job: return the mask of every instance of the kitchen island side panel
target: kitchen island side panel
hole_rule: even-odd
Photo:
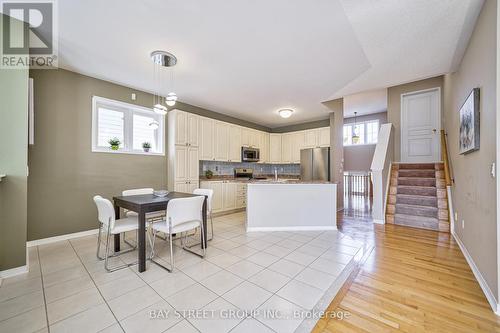
[[[247,231],[318,230],[336,230],[336,197],[337,193],[336,184],[328,183],[315,184],[303,183],[288,184],[272,183],[267,184],[249,184],[247,194]]]

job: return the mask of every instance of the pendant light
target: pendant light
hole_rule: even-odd
[[[177,95],[172,92],[168,94],[166,98],[164,98],[160,95],[162,84],[162,67],[173,67],[177,62],[177,58],[172,54],[168,52],[162,51],[155,51],[151,53],[151,58],[154,64],[153,77],[156,86],[153,97],[153,109],[155,113],[162,115],[166,115],[168,110],[166,106],[163,104],[163,100],[168,106],[173,106],[177,100]],[[154,127],[158,128],[158,124],[154,122],[150,124],[150,127]],[[170,77],[172,83],[173,79],[173,74],[171,68]]]
[[[359,135],[357,128],[357,112],[354,112],[355,118],[354,126],[352,132],[352,143],[355,144],[359,143],[360,136]]]

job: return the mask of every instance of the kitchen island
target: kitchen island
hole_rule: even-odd
[[[247,231],[288,231],[311,230],[336,230],[336,202],[337,184],[326,182],[274,181],[267,182],[253,182],[248,184],[247,195]]]

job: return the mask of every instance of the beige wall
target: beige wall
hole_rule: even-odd
[[[28,113],[28,70],[18,69],[0,69],[0,174],[8,175],[0,183],[0,271],[1,271],[26,265],[26,240],[27,218],[27,163]],[[2,13],[0,17],[0,26],[2,26],[4,17]],[[22,22],[16,21],[21,26]],[[18,31],[22,33],[22,27]]]
[[[494,294],[498,294],[497,271],[497,240],[496,181],[490,174],[491,165],[496,159],[496,131],[495,127],[497,107],[496,92],[496,49],[497,45],[496,26],[496,1],[489,0],[485,3],[461,64],[457,72],[446,76],[444,82],[445,111],[443,120],[445,129],[448,135],[448,146],[455,183],[453,187],[453,203],[455,210],[458,214],[458,220],[455,224],[454,231],[464,244]],[[458,151],[459,133],[459,110],[472,88],[480,87],[480,150],[464,155],[459,155]],[[462,228],[461,220],[465,220],[465,228]]]
[[[368,171],[370,170],[376,145],[371,143],[370,145],[348,146],[344,146],[344,171]],[[356,121],[361,122],[378,119],[380,125],[381,125],[387,122],[387,112],[381,112],[379,113],[356,117]],[[344,118],[344,124],[354,123],[354,117],[349,118]]]
[[[394,155],[395,161],[400,161],[401,155],[401,113],[401,94],[417,91],[439,87],[441,88],[441,94],[443,94],[443,76],[439,76],[433,78],[417,81],[388,88],[387,113],[387,122],[394,124]],[[441,98],[441,109],[443,109],[443,98]]]

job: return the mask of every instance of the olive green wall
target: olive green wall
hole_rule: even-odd
[[[0,183],[0,271],[6,270],[26,265],[26,240],[27,218],[27,161],[28,155],[27,151],[28,125],[28,70],[20,69],[0,69],[0,174],[8,175]],[[2,26],[4,17],[0,14],[0,27]],[[24,29],[20,28],[18,32],[22,33]],[[21,22],[17,21],[20,26]]]
[[[492,165],[497,160],[497,137],[496,124],[498,111],[497,106],[497,7],[497,1],[488,0],[484,4],[464,56],[458,70],[454,73],[444,76],[444,89],[445,105],[443,121],[446,132],[450,162],[454,183],[452,187],[452,196],[454,209],[459,217],[454,226],[454,231],[465,246],[492,292],[497,296],[499,292],[497,258],[497,197],[496,180],[490,173]],[[465,155],[459,155],[459,110],[473,88],[480,88],[480,149]],[[462,220],[465,221],[462,229]]]
[[[343,134],[344,109],[343,98],[338,99],[322,103],[331,110],[329,122],[330,124],[330,172],[331,180],[337,184],[337,210],[343,209],[344,205],[343,185],[344,159]]]
[[[397,163],[401,158],[401,95],[406,93],[439,87],[441,88],[441,110],[443,110],[443,76],[439,76],[433,78],[417,81],[388,88],[387,111],[387,122],[393,124],[394,128],[394,158]]]
[[[297,131],[305,130],[330,126],[330,122],[329,118],[326,118],[326,119],[299,124],[273,128],[269,131],[272,133],[283,133]]]

